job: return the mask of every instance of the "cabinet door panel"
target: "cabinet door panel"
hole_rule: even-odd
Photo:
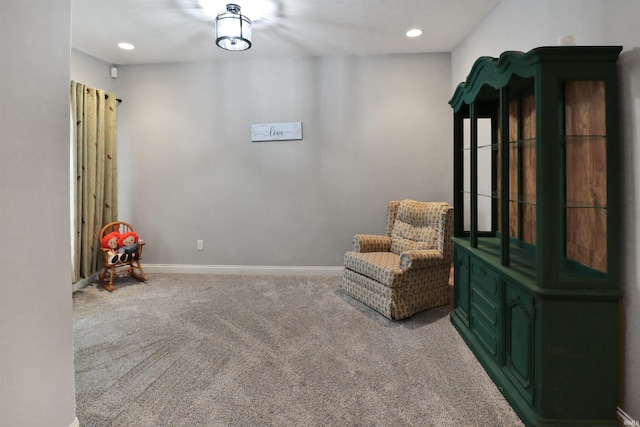
[[[466,252],[456,250],[455,255],[454,297],[455,303],[455,309],[462,319],[466,321],[467,327],[469,324],[470,302],[470,287],[469,264],[469,257]]]
[[[533,396],[533,368],[535,361],[534,343],[535,333],[535,307],[533,298],[510,283],[506,283],[506,332],[505,336],[506,352],[506,370],[523,395],[531,400]]]

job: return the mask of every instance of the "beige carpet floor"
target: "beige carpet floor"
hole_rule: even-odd
[[[112,294],[93,284],[73,293],[77,413],[81,427],[248,426],[517,426],[523,425],[449,322],[448,307],[429,310],[402,321],[390,321],[339,291],[340,277],[151,274],[145,284],[120,277]]]

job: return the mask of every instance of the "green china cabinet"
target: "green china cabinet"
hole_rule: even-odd
[[[450,319],[495,383],[525,423],[531,426],[616,426],[619,374],[619,304],[622,296],[619,283],[619,224],[620,220],[617,73],[618,46],[540,47],[527,52],[505,52],[499,58],[481,57],[474,64],[466,81],[458,86],[450,103],[454,111],[454,218],[455,272],[454,306]]]

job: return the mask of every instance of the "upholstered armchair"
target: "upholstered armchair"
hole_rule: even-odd
[[[344,261],[344,270],[341,288],[344,293],[369,306],[388,318],[397,320],[409,317],[418,312],[430,308],[448,304],[450,300],[449,276],[453,257],[453,245],[450,239],[452,232],[453,210],[447,202],[420,202],[412,200],[389,201],[387,213],[387,222],[385,235],[358,234],[353,239],[354,251],[345,252]]]

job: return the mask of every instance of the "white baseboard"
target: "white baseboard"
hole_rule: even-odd
[[[631,418],[628,414],[619,407],[617,409],[617,416],[622,426],[640,426],[640,420],[635,420]]]
[[[233,274],[256,275],[322,275],[341,276],[343,273],[343,266],[265,266],[243,265],[194,265],[172,264],[143,264],[143,268],[146,273],[171,273],[194,274]]]
[[[77,417],[76,417],[74,421],[68,426],[70,427],[80,427],[79,421]]]

